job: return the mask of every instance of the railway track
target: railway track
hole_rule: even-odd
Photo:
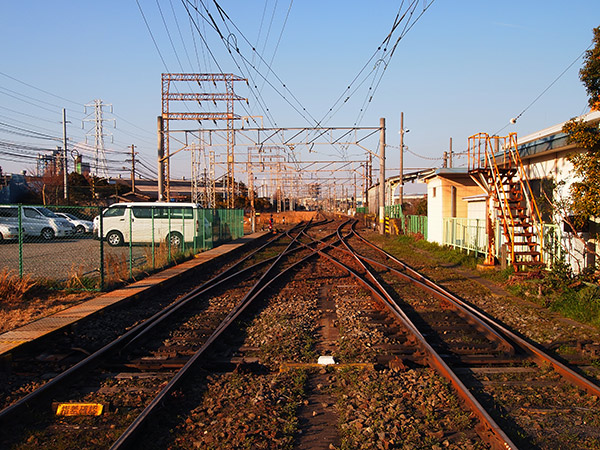
[[[0,442],[8,448],[204,448],[590,448],[598,444],[599,388],[529,343],[364,239],[350,222],[320,221],[291,229],[147,319],[0,412]],[[57,416],[49,405],[78,403],[102,405],[106,410],[100,416]],[[573,431],[572,420],[580,426]]]

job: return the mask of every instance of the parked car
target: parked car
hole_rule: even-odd
[[[93,233],[93,222],[88,220],[81,219],[71,214],[67,213],[59,212],[54,213],[60,217],[64,218],[74,225],[76,232],[81,234],[86,233]]]
[[[193,203],[166,203],[141,202],[137,203],[116,203],[103,211],[102,236],[100,234],[100,216],[94,217],[94,237],[105,239],[110,246],[118,246],[130,242],[135,243],[168,242],[175,247],[182,247],[185,242],[190,243],[202,233],[205,239],[210,239],[212,232],[210,223],[204,218],[201,229],[200,219],[204,217],[202,208]]]
[[[47,208],[35,206],[21,206],[21,225],[25,236],[41,237],[45,240],[50,240],[56,237],[65,237],[75,235],[75,227],[67,220],[58,216]],[[0,205],[0,224],[8,225],[15,227],[19,227],[19,207],[12,205]]]
[[[8,225],[0,224],[0,242],[2,242],[6,240],[13,240],[18,238],[18,227]]]

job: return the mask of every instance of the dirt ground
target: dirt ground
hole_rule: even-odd
[[[65,294],[60,292],[52,292],[36,298],[7,302],[0,300],[0,333],[8,331],[25,325],[31,322],[58,312],[80,302],[93,298],[97,293],[82,292],[82,293]]]

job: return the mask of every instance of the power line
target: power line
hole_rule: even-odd
[[[166,71],[168,72],[169,71],[166,63],[164,59],[152,32],[148,22],[145,16],[141,6],[139,2],[139,0],[136,0],[136,3],[142,16],[155,47],[164,66]]]
[[[178,32],[183,46],[184,51],[186,55],[186,56],[191,69],[193,66],[183,37],[175,11],[172,0],[169,0],[169,1],[173,15]]]
[[[83,105],[82,104],[66,98],[55,94],[40,88],[25,82],[7,74],[3,72],[0,72],[0,75],[2,75],[24,85],[37,90],[46,94],[65,101],[72,103],[81,107]]]
[[[289,94],[292,98],[299,106],[294,105],[284,94],[280,92],[268,78],[258,70],[256,66],[243,55],[236,42],[234,42],[235,46],[235,51],[245,63],[251,67],[268,85],[302,117],[309,123],[317,121],[308,111],[275,72],[262,56],[252,45],[245,35],[229,17],[225,11],[216,0],[213,0],[221,18],[229,33],[227,40],[218,27],[212,16],[202,1],[201,2],[210,19],[213,26],[219,35],[222,41],[238,67],[239,65],[233,56],[230,39],[236,40],[235,35],[230,32],[225,19],[229,22],[252,50],[266,66],[268,70]],[[310,121],[302,111],[309,115],[311,119]],[[261,97],[260,91],[255,96]],[[258,88],[255,83],[254,86],[257,90]],[[190,0],[181,0],[189,2]]]
[[[517,120],[532,106],[567,72],[576,62],[580,60],[583,56],[594,44],[593,42],[559,74],[539,95],[515,117],[511,119],[509,123],[495,133],[493,135],[497,135],[510,125],[516,123]]]
[[[186,72],[185,71],[182,64],[177,52],[170,33],[162,11],[162,8],[160,6],[159,0],[156,0],[156,2],[162,21],[166,31],[167,35],[175,56],[179,64],[179,66],[182,72]]]
[[[32,137],[37,139],[56,140],[60,141],[63,139],[56,136],[54,136],[44,133],[37,132],[35,131],[9,124],[4,122],[0,122],[1,127],[9,128],[9,130],[4,130],[5,132],[9,132],[20,135],[28,137]]]
[[[206,40],[204,36],[200,31],[198,24],[194,19],[186,3],[190,4],[189,0],[181,0],[183,5],[187,12],[189,17],[197,31],[209,54],[215,63],[218,69],[222,73],[224,73]],[[220,34],[220,31],[216,28],[216,24],[211,24],[206,17],[203,16],[196,6],[189,4],[203,20],[208,23]],[[271,118],[268,108],[267,109],[265,104],[265,114],[268,120],[274,122]],[[261,103],[257,95],[253,94],[257,100],[257,104],[262,107]],[[239,69],[239,64],[234,60],[234,61]],[[255,123],[256,123],[256,119],[252,119]],[[252,116],[252,113],[247,115]],[[205,9],[207,8],[203,5]],[[243,106],[244,110],[246,108]]]

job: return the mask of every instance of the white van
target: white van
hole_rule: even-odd
[[[103,211],[102,236],[100,236],[100,216],[95,216],[94,221],[94,236],[105,239],[112,246],[118,246],[127,243],[153,243],[168,242],[175,247],[182,247],[184,243],[193,243],[195,237],[199,235],[201,219],[204,217],[203,210],[199,205],[192,203],[142,202],[114,204]],[[202,225],[204,233],[210,233],[210,225],[204,218]]]
[[[67,237],[75,234],[75,227],[65,219],[58,216],[49,209],[44,207],[34,206],[21,206],[21,225],[25,236],[41,237],[45,240],[50,240],[56,237]],[[14,205],[0,205],[0,224],[10,225],[18,228],[19,223],[18,212],[18,206]]]

